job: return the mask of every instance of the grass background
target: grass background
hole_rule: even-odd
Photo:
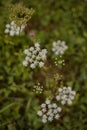
[[[85,0],[56,0],[19,0],[0,0],[0,130],[57,130],[87,130],[87,1]],[[33,72],[28,68],[24,68],[21,63],[23,59],[22,53],[25,48],[31,46],[33,42],[28,33],[32,31],[36,32],[36,39],[40,39],[42,47],[50,48],[50,44],[54,41],[59,39],[66,41],[69,48],[66,56],[65,57],[66,61],[66,65],[64,68],[65,81],[75,89],[78,94],[78,100],[73,106],[66,110],[66,112],[59,122],[48,123],[44,125],[39,120],[36,113],[38,104],[40,102],[40,98],[30,92],[29,88],[34,84],[36,79],[33,76]],[[28,31],[22,36],[12,38],[4,34],[5,24],[9,22],[8,18],[9,14],[8,7],[11,2],[14,3],[20,2],[19,1],[24,3],[25,6],[35,8],[35,13],[30,21]],[[38,70],[34,73],[38,74]]]

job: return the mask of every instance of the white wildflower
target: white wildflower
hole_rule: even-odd
[[[53,121],[53,117],[49,116],[48,119],[48,121]]]
[[[43,118],[42,121],[44,123],[48,122],[47,121],[47,119]]]
[[[39,62],[39,66],[40,68],[44,66],[44,62]]]
[[[44,66],[44,62],[46,59],[46,52],[47,54],[46,49],[40,49],[40,47],[39,43],[35,43],[35,44],[34,48],[32,45],[29,49],[25,49],[23,53],[26,55],[25,59],[28,63],[29,65],[30,63],[30,68],[34,69],[35,68],[38,66],[38,67],[42,68]],[[36,49],[39,48],[39,50]],[[39,52],[38,53],[38,51],[39,51]]]
[[[46,99],[45,103],[48,104],[50,104],[50,100],[48,99]]]
[[[62,41],[58,40],[57,42],[53,42],[53,45],[52,50],[55,54],[56,55],[60,55],[64,54],[64,53],[68,48],[68,46],[64,43],[66,42]]]
[[[15,21],[13,21],[9,24],[6,24],[6,28],[4,32],[7,34],[9,34],[11,36],[15,36],[16,34],[16,36],[20,35],[20,33],[24,30],[25,26],[26,25],[21,25],[20,27],[16,25]]]
[[[45,103],[42,103],[41,106],[41,110],[40,111],[42,112],[42,116],[40,113],[41,119],[42,117],[42,122],[45,123],[48,121],[50,121],[50,122],[54,120],[52,119],[59,119],[61,110],[62,110],[62,108],[56,105],[58,104],[54,103],[51,103],[51,100],[47,99],[46,99]]]
[[[30,68],[34,69],[35,68],[35,64],[33,62],[31,65],[30,63]]]
[[[22,61],[23,66],[27,67],[28,63],[28,62],[24,60],[23,63]]]
[[[40,107],[45,108],[46,106],[46,104],[44,103],[40,105],[42,106]]]
[[[64,88],[59,88],[58,91],[58,95],[56,96],[56,100],[61,102],[62,105],[68,104],[66,105],[71,105],[73,100],[74,100],[76,94],[77,93],[70,88],[72,87],[62,87]]]
[[[42,116],[43,112],[42,114],[42,111],[38,111],[37,114],[40,116]]]
[[[9,29],[5,29],[5,31],[4,31],[6,34],[9,33]]]
[[[56,114],[54,118],[57,119],[59,119],[60,115],[58,114]]]

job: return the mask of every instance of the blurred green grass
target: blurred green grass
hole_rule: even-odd
[[[68,109],[63,118],[61,118],[59,125],[55,122],[44,125],[40,123],[38,118],[36,114],[39,100],[29,91],[30,86],[34,85],[35,80],[32,71],[28,68],[24,68],[21,63],[23,59],[22,51],[26,48],[33,44],[32,40],[30,39],[28,34],[21,37],[15,37],[14,39],[9,37],[4,34],[5,24],[9,21],[8,18],[9,13],[8,8],[10,2],[17,3],[17,0],[13,1],[9,0],[2,0],[0,3],[0,130],[57,130],[87,130],[87,2],[84,0],[66,0],[68,1],[63,0],[59,1],[51,0],[41,0],[43,1],[37,0],[33,1],[29,0],[20,0],[20,2],[23,2],[25,6],[35,8],[35,13],[30,21],[29,26],[29,31],[35,30],[36,34],[36,38],[41,40],[42,45],[40,46],[49,48],[52,41],[58,40],[58,39],[66,41],[66,42],[69,47],[68,51],[65,57],[66,61],[66,65],[64,69],[65,81],[75,89],[78,93],[78,97],[77,101],[73,106]]]

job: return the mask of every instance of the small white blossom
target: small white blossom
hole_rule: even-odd
[[[14,31],[11,30],[9,33],[11,34],[8,35],[13,36],[14,36]]]
[[[49,116],[48,119],[48,121],[53,121],[53,117]]]
[[[29,49],[25,49],[23,52],[26,56],[24,60],[25,61],[29,62],[27,63],[30,64],[30,68],[35,69],[37,66],[41,68],[44,66],[44,62],[46,59],[46,53],[47,53],[46,49],[42,49],[41,51],[40,46],[40,44],[39,43],[35,43],[35,44],[34,48],[32,45]],[[39,50],[36,49],[39,48]]]
[[[46,99],[46,104],[50,104],[50,100],[48,99]]]
[[[6,24],[6,28],[10,28],[10,24]]]
[[[33,63],[29,66],[33,69],[35,68],[35,64]]]
[[[63,111],[62,110],[61,107],[58,107],[57,110],[59,112]]]
[[[23,66],[27,67],[28,63],[28,62],[24,60],[23,63],[22,61]]]
[[[52,50],[55,54],[56,55],[60,55],[64,54],[64,53],[68,48],[68,46],[64,43],[66,42],[62,41],[58,40],[57,42],[53,42],[53,45]]]
[[[57,95],[56,98],[58,102],[61,98],[60,95]]]
[[[35,47],[37,48],[41,46],[40,45],[39,43],[35,43]]]
[[[5,29],[4,33],[5,32],[7,35],[9,33],[9,29]]]
[[[58,114],[56,114],[55,117],[55,119],[59,119],[60,115]]]
[[[39,66],[40,68],[44,66],[44,63],[43,62],[39,62]]]
[[[52,106],[53,108],[57,108],[57,104],[55,103],[53,103]]]
[[[66,104],[66,102],[67,101],[63,100],[61,102],[62,105]]]
[[[40,117],[42,117],[42,122],[45,123],[48,121],[50,121],[50,122],[54,120],[52,119],[59,119],[60,115],[60,113],[62,109],[61,107],[58,107],[56,103],[51,103],[51,100],[47,99],[46,99],[45,103],[42,103],[41,106],[41,111],[40,109],[39,113],[42,112],[42,116],[40,113]],[[38,113],[38,115],[39,115],[39,114]]]
[[[76,94],[77,93],[70,88],[72,87],[62,87],[64,88],[59,88],[58,91],[58,95],[56,96],[56,100],[61,102],[62,105],[68,104],[66,105],[71,105],[73,100],[74,100]]]
[[[47,119],[47,116],[45,114],[41,117],[43,117],[43,119]]]
[[[44,103],[40,105],[42,106],[40,107],[45,108],[46,106],[46,104]]]
[[[20,27],[17,25],[16,25],[15,21],[12,21],[10,24],[6,24],[6,28],[4,32],[7,34],[9,34],[11,36],[15,36],[16,34],[16,36],[20,35],[20,33],[24,30],[25,26],[26,25],[21,25]]]
[[[43,107],[42,112],[46,112],[46,109],[44,108]]]
[[[34,47],[30,47],[29,50],[33,52],[34,51]]]
[[[40,116],[42,116],[42,111],[38,111],[37,114]]]
[[[46,123],[47,121],[44,117],[42,120],[43,123]]]

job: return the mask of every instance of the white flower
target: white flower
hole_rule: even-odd
[[[40,110],[42,113],[41,117],[42,115],[42,122],[45,123],[48,121],[53,121],[53,119],[59,119],[61,110],[62,110],[60,106],[59,108],[56,103],[51,103],[51,100],[47,99],[46,99],[45,103],[42,103],[41,106],[41,110]]]
[[[53,117],[49,116],[48,119],[48,121],[52,121],[53,119]]]
[[[44,66],[44,63],[43,62],[39,62],[39,66],[40,68]]]
[[[37,50],[34,50],[33,53],[34,54],[36,55],[37,54]]]
[[[58,101],[61,99],[60,95],[57,95],[56,98],[57,102]]]
[[[53,108],[57,108],[57,104],[55,103],[53,103],[52,106]]]
[[[40,116],[42,116],[42,111],[38,111],[37,114]]]
[[[56,55],[60,55],[64,54],[64,53],[68,48],[64,41],[62,41],[58,40],[57,42],[53,42],[53,45],[52,50]]]
[[[48,104],[50,104],[50,100],[48,99],[46,99],[45,103]]]
[[[6,28],[10,28],[10,24],[6,24]]]
[[[58,114],[56,114],[55,117],[55,119],[59,119],[60,115]]]
[[[34,47],[30,47],[29,49],[30,51],[34,51]]]
[[[43,119],[47,119],[47,116],[44,114],[42,117]]]
[[[42,106],[40,107],[45,108],[46,106],[46,104],[44,103],[40,105]]]
[[[58,112],[61,112],[62,110],[61,106],[60,108],[59,106],[57,109]]]
[[[74,100],[76,93],[74,90],[73,92],[71,87],[62,87],[64,88],[59,88],[58,91],[58,95],[56,96],[56,100],[61,102],[62,105],[68,104],[66,105],[71,105],[73,100]]]
[[[27,60],[31,63],[34,61],[32,60],[34,59],[30,58]],[[33,63],[34,65],[36,64],[34,63]]]
[[[75,96],[77,94],[75,93],[77,92],[73,91],[70,93]]]
[[[57,109],[54,109],[53,113],[56,114],[58,112]]]
[[[47,119],[43,118],[42,121],[44,123],[48,122],[47,121]]]
[[[30,53],[29,52],[28,49],[25,49],[23,53],[26,54]]]
[[[37,48],[41,46],[40,45],[39,43],[35,43],[35,47]]]
[[[33,58],[37,57],[33,54],[32,57]]]
[[[46,109],[44,108],[43,107],[42,112],[46,112]]]
[[[9,29],[5,29],[5,31],[4,31],[6,34],[9,33]]]
[[[73,100],[74,100],[74,96],[70,95],[70,99]]]
[[[14,31],[10,31],[10,36],[14,36]]]
[[[50,115],[52,113],[52,109],[49,109],[47,113],[47,115]]]
[[[67,102],[64,100],[62,100],[61,103],[63,105]]]
[[[35,44],[34,48],[32,45],[29,49],[25,49],[24,52],[24,54],[26,54],[25,60],[29,61],[28,62],[29,65],[30,63],[30,68],[34,69],[34,67],[35,69],[38,65],[41,69],[44,65],[44,60],[46,60],[46,56],[45,52],[46,54],[46,49],[42,49],[41,51],[39,43],[35,43]],[[39,52],[38,53],[37,48],[39,48]],[[27,57],[27,58],[26,59],[26,57]]]
[[[38,61],[35,60],[34,62],[35,66],[38,64]]]
[[[16,25],[15,21],[13,21],[9,24],[6,24],[6,28],[4,32],[10,35],[11,36],[15,36],[15,35],[17,36],[24,30],[20,28],[22,27],[23,28],[22,26],[25,26],[23,25],[20,27]]]
[[[30,66],[33,70],[35,68],[35,64],[33,62],[31,65],[30,63]]]
[[[20,31],[20,27],[17,27],[16,31],[17,29],[18,33]]]
[[[14,25],[15,25],[15,21],[13,21],[9,24]]]
[[[25,61],[29,61],[29,57],[27,55],[25,58]]]
[[[61,92],[62,92],[62,88],[59,88],[58,91]]]
[[[19,31],[16,31],[15,34],[18,35],[20,34]]]
[[[49,109],[53,107],[52,106],[50,103],[48,106]]]
[[[67,102],[68,105],[71,105],[72,104],[72,100],[68,99]]]
[[[28,62],[24,60],[23,63],[22,61],[23,66],[27,67],[28,63]]]

